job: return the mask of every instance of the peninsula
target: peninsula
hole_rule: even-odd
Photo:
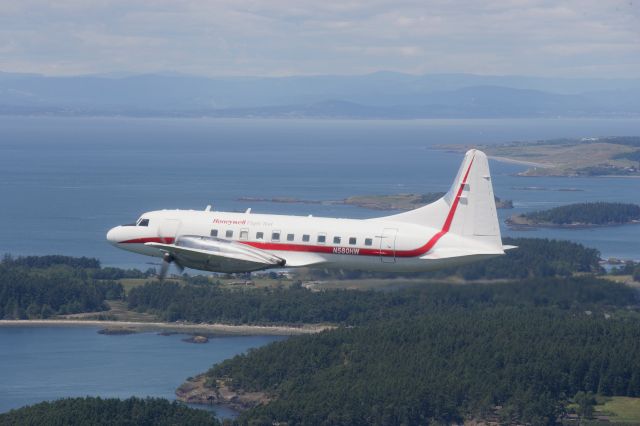
[[[611,226],[640,223],[640,206],[634,204],[601,202],[594,202],[590,203],[579,203],[562,206],[546,210],[514,215],[504,221],[512,228],[522,228],[545,227],[578,229],[588,227]]]
[[[585,176],[589,177],[600,176],[640,176],[640,136],[631,136],[627,137],[593,137],[577,139],[561,139],[530,141],[519,141],[500,144],[476,145],[441,145],[436,148],[464,152],[471,147],[482,149],[494,160],[524,165],[528,167],[525,171],[518,173],[519,176]]]

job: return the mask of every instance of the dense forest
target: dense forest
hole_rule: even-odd
[[[568,241],[533,238],[513,238],[505,237],[502,242],[506,245],[515,245],[517,249],[507,251],[506,255],[474,263],[430,272],[414,273],[386,273],[362,271],[343,271],[314,269],[305,274],[309,279],[344,278],[395,278],[400,277],[423,278],[442,278],[452,276],[458,276],[467,280],[490,279],[511,279],[533,277],[569,276],[574,273],[603,273],[600,263],[600,253],[597,249],[588,248],[578,243]]]
[[[388,312],[395,302],[389,295],[347,292],[329,292],[316,294],[296,286],[290,290],[264,290],[234,291],[224,290],[197,276],[186,279],[188,287],[171,282],[159,283],[154,281],[131,290],[126,298],[131,309],[155,313],[167,321],[186,320],[195,322],[214,321],[233,323],[284,323],[329,322],[354,324],[372,317],[381,310]],[[0,264],[0,318],[10,319],[47,318],[53,315],[100,311],[107,308],[104,300],[125,298],[123,288],[116,280],[124,278],[143,278],[153,276],[153,269],[146,272],[101,267],[99,261],[95,259],[60,256],[5,257]],[[437,279],[455,275],[469,280],[482,279],[509,279],[568,276],[582,272],[601,273],[598,251],[572,242],[541,239],[505,239],[505,244],[517,245],[518,249],[508,251],[506,255],[485,261],[450,269],[420,274],[403,274],[409,278],[426,278]],[[300,273],[300,279],[389,277],[398,278],[396,274],[373,273],[360,271],[334,271],[313,270]],[[433,285],[434,292],[439,286]]]
[[[600,263],[600,253],[597,249],[588,248],[580,244],[569,241],[532,238],[506,238],[502,240],[505,245],[515,245],[518,249],[508,250],[506,255],[487,260],[437,272],[433,275],[458,275],[468,280],[481,279],[497,279],[504,278],[508,279],[534,277],[570,276],[575,273],[603,273]]]
[[[554,208],[547,210],[528,213],[523,214],[522,217],[534,224],[543,224],[548,223],[556,225],[586,224],[591,225],[608,225],[623,224],[635,221],[640,220],[640,205],[624,203],[594,202],[592,203],[578,203]]]
[[[186,286],[173,282],[151,283],[132,289],[127,298],[130,308],[156,314],[167,321],[216,322],[239,324],[277,324],[330,323],[348,325],[357,325],[380,319],[393,318],[404,314],[419,315],[438,306],[454,306],[465,307],[502,305],[505,300],[523,306],[538,306],[553,305],[567,310],[578,303],[588,306],[594,303],[620,305],[634,301],[634,290],[622,285],[590,277],[574,278],[535,278],[506,283],[492,284],[455,285],[431,283],[391,292],[335,290],[314,292],[301,287],[286,289],[271,289],[225,290],[212,285]]]
[[[385,319],[365,321],[360,326],[341,328],[316,335],[295,337],[257,349],[218,364],[207,373],[210,385],[220,378],[235,389],[266,391],[273,398],[272,402],[244,412],[239,423],[266,424],[282,421],[295,424],[416,424],[461,422],[465,419],[497,417],[503,421],[533,424],[553,424],[563,412],[567,401],[577,393],[589,391],[605,395],[640,396],[640,316],[627,310],[628,305],[637,303],[635,291],[617,284],[593,278],[577,279],[536,279],[518,283],[438,288],[435,292],[425,287],[403,300],[404,304]]]
[[[43,402],[0,414],[0,425],[10,425],[39,426],[43,425],[54,426],[90,425],[99,426],[171,426],[178,425],[215,426],[221,424],[211,413],[201,410],[190,408],[180,403],[158,398],[131,398],[123,400],[111,398],[86,397],[84,398],[70,398],[62,399],[51,402]]]
[[[57,256],[12,258],[6,255],[0,264],[0,319],[28,319],[47,318],[53,315],[100,311],[108,308],[104,300],[122,298],[124,294],[122,286],[114,281],[104,281],[93,278],[92,274],[100,271],[98,261],[94,259]]]

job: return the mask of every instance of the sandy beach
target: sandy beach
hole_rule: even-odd
[[[232,325],[215,323],[209,324],[176,323],[156,322],[107,321],[93,320],[85,320],[48,319],[44,320],[0,320],[0,326],[94,326],[112,329],[129,329],[137,332],[154,331],[159,331],[185,333],[202,333],[236,335],[297,335],[317,333],[334,327],[326,325],[280,326],[240,325]]]

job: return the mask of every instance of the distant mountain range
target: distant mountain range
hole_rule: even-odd
[[[435,118],[595,116],[640,116],[640,79],[552,78],[517,76],[487,76],[464,74],[413,75],[389,72],[352,76],[230,77],[209,78],[177,74],[149,74],[143,75],[113,74],[60,77],[0,72],[0,114],[171,116],[367,118]]]

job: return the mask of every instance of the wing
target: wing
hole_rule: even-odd
[[[172,244],[167,244],[150,242],[144,245],[156,248],[165,253],[169,253],[177,260],[180,265],[191,268],[216,272],[232,273],[239,272],[248,272],[271,268],[284,267],[287,261],[262,250],[232,241],[208,237],[192,236],[181,236]]]

